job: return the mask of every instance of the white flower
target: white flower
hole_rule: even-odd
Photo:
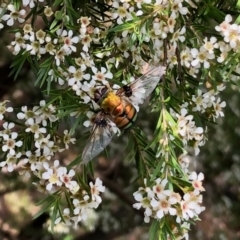
[[[34,120],[33,119],[29,119],[28,122],[28,123],[30,126],[24,130],[27,132],[31,132],[34,133],[34,138],[36,139],[40,137],[38,136],[42,133],[46,133],[47,132],[46,128],[42,127],[41,128],[38,124],[34,123]]]
[[[173,35],[170,41],[171,42],[173,43],[174,48],[178,47],[177,46],[177,41],[183,42],[185,41],[185,37],[184,35],[186,31],[186,27],[184,26],[183,25],[182,29],[179,29],[173,33]]]
[[[2,131],[0,131],[0,136],[4,137],[2,136],[6,135],[10,135],[12,131],[11,129],[13,129],[15,125],[16,124],[12,123],[5,122],[3,125],[4,130]]]
[[[204,44],[203,46],[209,53],[213,53],[215,48],[218,48],[217,38],[215,37],[211,37],[209,42],[207,37],[206,36],[204,40]]]
[[[0,162],[0,167],[3,167],[7,165],[8,172],[12,172],[16,166],[18,161],[22,154],[20,152],[18,153],[14,156],[9,153],[7,154],[5,159],[7,160]]]
[[[216,102],[213,102],[214,109],[215,111],[215,113],[214,117],[216,118],[225,116],[224,115],[223,110],[222,110],[225,106],[226,108],[226,102],[224,101],[220,103],[221,99],[219,97]]]
[[[202,203],[202,195],[196,195],[195,191],[190,193],[188,193],[184,194],[183,199],[181,202],[181,206],[182,214],[183,219],[188,220],[190,219],[188,218],[193,218],[199,214],[206,209],[205,208],[205,207],[200,206],[200,203]]]
[[[13,110],[13,108],[11,107],[6,107],[6,103],[9,101],[5,100],[7,101],[0,102],[0,119],[1,121],[4,117],[5,112],[12,112]]]
[[[186,47],[184,50],[182,50],[180,54],[181,64],[186,66],[188,69],[190,66],[190,64],[192,60],[192,56],[189,48]]]
[[[138,211],[141,207],[145,209],[144,214],[144,222],[148,223],[150,220],[151,215],[152,217],[152,206],[151,208],[150,202],[151,198],[147,197],[143,197],[143,195],[139,192],[141,191],[138,191],[133,194],[133,195],[136,201],[138,201],[137,203],[133,204],[133,208],[137,209]]]
[[[84,64],[88,67],[90,67],[94,66],[94,62],[92,58],[89,54],[82,52],[80,53],[82,58],[80,59],[82,59]]]
[[[208,99],[204,98],[204,95],[203,95],[201,90],[199,89],[198,88],[197,95],[198,96],[194,95],[192,97],[192,101],[197,105],[191,110],[196,111],[205,112],[205,110],[207,107],[207,103]]]
[[[22,0],[23,6],[30,6],[28,7],[33,8],[35,5],[35,0]],[[45,0],[38,0],[39,2],[43,2]]]
[[[92,208],[96,208],[100,205],[96,202],[91,200],[89,195],[85,194],[81,200],[77,199],[73,199],[73,204],[75,208],[74,209],[74,213],[75,215],[79,215],[80,219],[80,221],[82,220],[87,219],[87,215],[84,213],[86,213],[86,209]]]
[[[183,0],[174,0],[173,5],[172,3],[171,9],[172,11],[177,13],[178,12],[183,15],[186,15],[188,13],[188,9],[187,8],[182,6],[182,4]]]
[[[91,39],[90,35],[85,35],[85,36],[81,38],[81,42],[83,45],[83,51],[88,52],[89,50],[90,44],[92,41],[92,37]]]
[[[191,64],[192,64],[193,67],[200,68],[200,63],[203,63],[204,67],[205,68],[209,68],[210,66],[210,64],[208,60],[210,59],[214,59],[214,57],[215,57],[213,53],[209,53],[203,46],[199,50],[195,48],[191,49],[192,56],[194,59]]]
[[[84,102],[85,103],[89,103],[93,98],[94,100],[94,93],[96,89],[96,82],[93,80],[89,82],[85,81],[81,87],[82,90],[79,95]],[[78,96],[77,92],[76,93]]]
[[[68,130],[64,130],[63,144],[64,143],[65,144],[65,148],[68,149],[69,147],[69,145],[70,143],[75,144],[76,140],[75,138],[71,138],[71,136],[68,132]]]
[[[202,185],[202,181],[204,180],[204,176],[203,173],[199,173],[198,176],[196,172],[192,172],[189,176],[189,180],[192,180],[192,186],[194,187],[195,191],[194,190],[195,194],[199,194],[199,192],[205,191],[205,189]]]
[[[41,109],[39,109],[39,118],[40,118],[43,125],[43,126],[47,126],[47,121],[45,120],[49,120],[50,122],[54,122],[58,120],[58,117],[56,115],[56,107],[54,105],[50,104],[46,104],[46,101],[41,99],[40,104]]]
[[[84,74],[85,69],[86,71],[86,67],[87,66],[83,65],[82,64],[80,69],[76,69],[74,66],[70,66],[68,70],[73,76],[73,77],[68,80],[68,85],[73,86],[75,84],[80,84],[81,87],[81,83],[80,83],[83,79],[88,80],[90,79],[90,74]]]
[[[128,50],[129,52],[129,45],[128,43],[129,39],[127,37],[123,38],[116,37],[115,40],[114,40],[117,45],[117,46],[122,53],[123,51],[123,55],[126,59],[127,58],[130,56]]]
[[[21,48],[24,49],[26,48],[25,40],[21,34],[22,33],[18,32],[15,34],[15,41],[12,41],[11,44],[12,45],[14,46],[14,51],[16,55],[21,49]]]
[[[71,226],[72,224],[70,214],[70,210],[69,208],[65,208],[63,211],[62,218],[60,217],[57,218],[54,223],[57,225],[58,224],[62,221],[64,221],[64,222],[67,226]]]
[[[26,50],[30,52],[31,55],[37,55],[40,59],[41,55],[42,55],[46,53],[46,49],[43,47],[41,47],[40,43],[37,41],[35,41],[35,37],[33,33],[32,36],[31,34],[29,41],[30,39],[31,44],[27,44],[26,46]]]
[[[9,135],[5,134],[3,136],[4,141],[2,147],[2,151],[5,152],[9,150],[10,155],[14,156],[16,152],[15,151],[15,146],[20,147],[21,147],[23,143],[22,141],[17,141],[16,143],[15,139],[17,138],[18,134],[19,133],[13,132]]]
[[[169,17],[167,22],[168,26],[169,32],[173,33],[174,32],[174,28],[176,24],[176,19],[175,21],[176,17],[176,13],[174,12],[172,12],[170,17]]]
[[[23,159],[24,164],[30,163],[31,165],[31,171],[36,171],[34,170],[39,169],[40,166],[37,163],[38,159],[38,155],[36,153],[36,155],[31,152],[32,151],[28,151],[25,153],[26,157],[26,158]]]
[[[56,65],[59,66],[61,62],[64,62],[65,58],[65,57],[67,54],[66,50],[62,47],[63,48],[61,48],[56,52],[55,57]]]
[[[19,11],[16,11],[15,7],[11,4],[8,4],[8,9],[11,13],[10,14],[6,14],[1,17],[2,20],[7,21],[7,25],[10,26],[12,26],[13,25],[15,20],[18,20],[19,23],[23,23],[25,21],[24,18],[21,18],[25,15],[26,11],[23,9]]]
[[[87,17],[81,17],[80,20],[79,18],[77,22],[79,23],[80,22],[81,23],[81,27],[85,27],[86,28],[90,23],[91,18]]]
[[[78,185],[76,181],[73,181],[71,180],[74,175],[75,175],[75,171],[72,169],[70,170],[68,174],[67,173],[67,168],[65,167],[60,167],[59,169],[58,167],[57,174],[58,176],[62,182],[63,184],[64,182],[66,189],[67,187],[70,191],[72,190],[77,187],[75,186]]]
[[[70,30],[68,32],[65,30],[64,29],[61,33],[61,29],[58,29],[57,32],[58,35],[63,38],[64,45],[63,46],[63,47],[67,53],[67,55],[71,53],[72,51],[75,52],[76,52],[76,47],[72,44],[77,44],[79,42],[79,38],[76,36],[73,37],[73,32],[74,31]]]
[[[166,198],[159,199],[159,201],[158,201],[154,199],[151,202],[151,204],[154,210],[158,212],[156,212],[157,219],[160,219],[165,215],[169,213],[171,215],[176,215],[177,212],[175,207],[170,206],[176,201],[172,201],[172,199],[170,198],[164,197]]]
[[[192,218],[195,216],[194,208],[196,204],[194,202],[190,201],[190,194],[185,194],[184,196],[184,200],[181,201],[182,218],[186,220],[190,219],[189,218],[189,217]]]
[[[99,197],[100,192],[104,192],[105,191],[105,187],[102,185],[102,181],[98,178],[97,177],[94,185],[91,181],[89,184],[91,189],[91,192],[92,200],[97,202],[98,204],[101,203],[102,200],[100,196]]]
[[[130,13],[128,11],[130,6],[129,4],[125,2],[121,7],[119,4],[119,2],[115,1],[113,1],[112,6],[116,9],[118,9],[114,11],[112,15],[113,19],[117,19],[117,23],[120,24],[124,23],[123,22],[123,18],[127,18],[128,20],[132,19],[132,17]]]
[[[186,126],[192,123],[193,116],[191,115],[187,115],[187,110],[184,108],[182,108],[181,111],[181,115],[177,114],[176,115],[178,119],[178,123],[179,133],[183,136],[187,135],[185,134],[187,133],[181,130],[184,130]]]
[[[22,112],[20,112],[17,114],[17,118],[21,120],[22,119],[26,119],[25,125],[30,125],[35,119],[35,123],[38,124],[41,122],[37,117],[38,116],[38,112],[37,107],[34,107],[33,110],[28,110],[27,107],[28,106],[24,106],[21,108]]]
[[[103,67],[101,67],[101,71],[100,71],[94,66],[92,66],[92,70],[95,75],[93,76],[92,77],[93,80],[98,81],[99,81],[105,85],[108,85],[108,81],[105,79],[111,79],[113,78],[113,74],[111,72],[107,72],[107,69]]]
[[[164,198],[169,195],[169,190],[164,190],[168,182],[168,180],[166,179],[161,179],[159,178],[155,180],[156,185],[153,186],[153,191],[157,196],[160,199]]]
[[[236,24],[232,24],[230,27],[229,31],[226,33],[225,33],[224,37],[224,41],[230,44],[231,48],[236,48],[238,45],[238,43],[240,39],[240,26]]]
[[[62,184],[62,182],[58,176],[57,171],[57,169],[59,165],[59,160],[55,160],[54,163],[55,164],[51,167],[48,166],[50,165],[46,162],[43,163],[43,167],[44,167],[46,171],[42,173],[42,179],[48,180],[48,184],[46,186],[46,190],[51,191],[53,186],[54,185],[61,186]]]
[[[93,121],[95,114],[94,112],[90,111],[88,111],[86,115],[87,115],[88,119],[89,120],[84,121],[83,125],[86,127],[92,126],[93,125]]]
[[[49,134],[45,137],[44,137],[40,135],[40,137],[39,138],[35,140],[35,147],[37,148],[36,153],[39,152],[41,151],[39,150],[43,150],[43,155],[53,155],[52,148],[54,146],[54,142],[52,141],[50,141],[50,134]]]
[[[225,21],[224,21],[219,25],[221,26],[217,26],[215,27],[216,31],[222,32],[223,35],[229,35],[229,31],[230,31],[231,24],[229,24],[232,20],[232,16],[229,14],[225,16]]]

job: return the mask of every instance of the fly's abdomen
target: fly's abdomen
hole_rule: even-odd
[[[115,118],[114,121],[118,128],[122,129],[126,129],[132,126],[132,124],[136,121],[137,115],[137,113],[135,107],[131,104],[127,104],[125,107],[124,112],[120,115]]]

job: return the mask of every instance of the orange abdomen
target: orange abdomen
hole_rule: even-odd
[[[132,126],[132,124],[136,121],[137,115],[136,109],[135,108],[132,104],[128,103],[125,107],[123,113],[115,118],[114,121],[118,128],[122,129],[126,129]]]

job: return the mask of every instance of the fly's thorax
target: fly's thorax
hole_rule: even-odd
[[[123,113],[119,116],[117,116],[114,120],[115,123],[119,129],[123,129],[123,130],[128,128],[132,126],[136,120],[137,116],[137,112],[135,108],[131,103],[127,103],[124,108],[124,109]]]
[[[113,116],[117,116],[122,114],[124,110],[124,105],[120,97],[117,95],[112,91],[108,91],[105,97],[103,97],[103,99],[100,105],[104,112],[112,115]]]

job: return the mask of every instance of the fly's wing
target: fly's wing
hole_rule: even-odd
[[[129,94],[131,96],[127,96],[131,102],[135,105],[138,105],[142,103],[151,93],[156,87],[161,78],[165,73],[166,69],[164,66],[157,66],[159,67],[154,66],[150,66],[148,71],[143,75],[127,86],[130,87],[131,95]],[[122,88],[118,90],[117,94],[121,96],[125,96],[125,92]]]
[[[95,123],[92,129],[92,132],[83,151],[82,156],[82,164],[86,164],[90,161],[101,152],[104,150],[104,149],[110,142],[115,133],[114,128],[114,124],[107,116],[103,116],[103,113],[98,113],[95,119]]]

